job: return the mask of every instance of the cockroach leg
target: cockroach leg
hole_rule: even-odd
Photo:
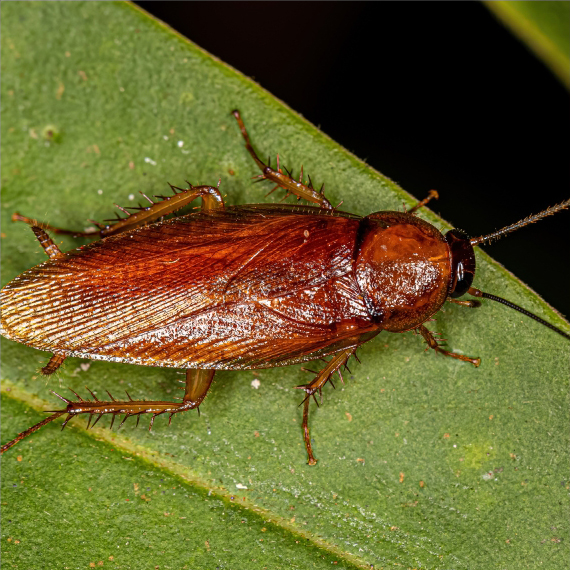
[[[63,363],[66,357],[58,354],[53,354],[48,363],[48,364],[41,369],[42,374],[46,375],[50,375],[56,372]]]
[[[80,237],[105,237],[133,230],[143,225],[148,224],[164,216],[172,213],[184,207],[197,198],[202,198],[202,210],[207,211],[225,207],[223,199],[218,189],[210,186],[193,186],[189,183],[189,188],[185,189],[171,186],[174,192],[173,196],[165,196],[159,201],[147,207],[143,207],[123,218],[118,217],[109,224],[104,225],[98,224],[99,228],[84,232],[68,230],[41,223],[17,213],[12,214],[12,221],[21,221],[33,226],[33,230],[44,249],[50,258],[58,257],[63,255],[47,234],[45,229],[57,234],[65,234]]]
[[[456,299],[449,297],[446,301],[466,307],[473,308],[477,308],[481,306],[481,302],[477,300],[462,300]]]
[[[65,256],[58,247],[44,230],[37,225],[32,226],[32,230],[36,236],[40,244],[50,259],[56,259],[61,258]]]
[[[434,333],[428,330],[424,325],[420,325],[416,330],[422,335],[429,347],[442,354],[456,359],[468,362],[472,364],[477,367],[480,365],[480,358],[473,358],[456,353],[444,350],[439,346],[438,342],[434,337]]]
[[[223,199],[218,189],[210,186],[193,186],[189,183],[189,188],[185,189],[171,186],[175,195],[162,197],[162,200],[130,214],[125,218],[120,219],[100,230],[101,237],[117,234],[135,229],[143,225],[148,224],[162,217],[172,213],[182,208],[187,205],[198,197],[202,197],[202,210],[212,210],[224,207]]]
[[[46,230],[56,234],[71,235],[75,237],[96,237],[99,232],[96,228],[93,228],[89,231],[80,231],[68,230],[52,226],[46,223],[37,221],[37,220],[26,217],[17,212],[14,212],[11,217],[11,221],[21,221],[33,227],[37,227],[43,230]]]
[[[319,372],[314,380],[308,384],[297,386],[297,388],[304,390],[309,397],[321,390],[330,379],[341,367],[345,365],[357,348],[349,348],[341,351],[335,354],[331,360],[327,362],[325,367]]]
[[[245,141],[246,148],[262,172],[261,178],[272,181],[285,190],[290,194],[294,194],[299,198],[315,203],[322,208],[329,209],[333,209],[331,203],[327,200],[322,192],[316,190],[312,187],[312,183],[308,186],[302,183],[301,179],[298,181],[294,179],[290,173],[284,174],[280,171],[279,167],[275,170],[261,160],[257,155],[251,144],[249,136],[239,112],[235,109],[232,113],[237,121],[242,135]]]
[[[20,433],[16,438],[5,444],[1,446],[0,450],[0,454],[2,454],[23,439],[38,430],[45,425],[49,423],[59,417],[65,413],[65,411],[59,411],[54,413],[37,424]]]
[[[310,401],[307,397],[304,402],[303,417],[303,435],[308,456],[308,461],[306,462],[310,465],[316,465],[317,461],[314,457],[310,438],[310,434],[308,424],[308,417]]]
[[[320,392],[325,385],[331,378],[335,372],[340,372],[340,368],[346,364],[346,363],[356,350],[356,347],[343,350],[336,354],[317,375],[315,379],[307,385],[297,386],[298,389],[304,390],[307,394],[303,402],[304,407],[303,412],[303,421],[302,425],[306,449],[308,456],[308,465],[315,465],[317,462],[313,455],[308,424],[309,405],[311,396],[315,397],[315,402],[318,405],[315,395],[316,391]]]
[[[188,369],[186,372],[186,382],[185,393],[183,399],[183,403],[190,407],[185,409],[197,408],[200,405],[206,396],[212,383],[215,372],[215,369]]]
[[[147,413],[152,414],[150,429],[156,416],[166,413],[170,414],[170,419],[174,414],[198,407],[205,398],[213,380],[215,370],[187,369],[186,374],[186,388],[184,397],[181,403],[158,401],[132,400],[128,394],[129,400],[125,401],[118,401],[109,394],[111,401],[101,401],[87,388],[94,400],[84,399],[72,390],[77,398],[75,402],[54,393],[67,404],[66,409],[62,410],[57,410],[50,416],[39,423],[21,433],[14,439],[1,447],[0,452],[3,453],[21,440],[62,415],[68,414],[63,424],[62,429],[66,426],[70,419],[81,414],[89,414],[88,428],[94,426],[104,414],[112,414],[112,425],[116,415],[125,415],[119,427],[120,428],[128,417]],[[54,354],[47,367],[61,357],[61,361],[55,368],[63,361],[63,357]],[[98,416],[95,421],[91,425],[92,416]]]
[[[432,199],[438,199],[439,195],[437,191],[435,190],[430,190],[427,197],[419,202],[407,212],[410,214],[414,212],[428,204]]]

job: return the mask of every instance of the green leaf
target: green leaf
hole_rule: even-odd
[[[484,1],[488,9],[544,62],[566,87],[570,89],[570,2],[566,1],[500,1]]]
[[[85,422],[76,419],[61,435],[56,421],[3,455],[3,561],[7,568],[114,568],[370,568],[482,568],[563,567],[568,555],[568,344],[560,336],[505,308],[487,303],[476,311],[453,305],[444,307],[430,327],[444,334],[451,349],[483,358],[479,368],[423,351],[423,342],[411,333],[396,335],[384,333],[363,347],[343,386],[325,389],[323,406],[310,412],[317,466],[308,467],[301,434],[300,394],[294,387],[305,380],[298,366],[268,370],[219,373],[199,417],[191,412],[174,418],[172,427],[159,417],[152,430],[128,424],[116,432],[101,426],[85,432]],[[28,227],[8,221],[14,210],[63,227],[82,229],[88,220],[109,218],[113,203],[132,205],[131,195],[164,193],[167,182],[213,184],[218,181],[228,203],[257,203],[269,189],[250,182],[257,169],[247,154],[230,110],[240,108],[256,147],[297,170],[302,163],[316,184],[326,183],[328,199],[359,215],[415,203],[399,187],[361,162],[254,83],[133,6],[113,3],[2,3],[2,284],[46,258]],[[178,395],[177,371],[68,359],[58,376],[47,381],[37,373],[49,355],[2,339],[3,442],[45,417],[42,411],[59,407],[49,389],[85,391],[86,384],[99,395],[127,390],[133,398],[168,399]],[[524,306],[567,330],[567,324],[528,288],[478,250],[476,285]],[[421,215],[441,228],[449,227],[426,209]],[[79,246],[81,240],[61,239],[63,250]]]

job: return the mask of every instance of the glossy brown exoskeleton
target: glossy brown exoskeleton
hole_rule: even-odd
[[[111,415],[172,414],[198,407],[207,394],[216,370],[266,368],[330,357],[313,381],[301,387],[306,393],[303,418],[304,437],[310,465],[316,463],[311,447],[308,425],[309,400],[343,367],[358,347],[383,330],[394,332],[417,330],[433,350],[478,366],[480,360],[444,350],[424,324],[448,300],[475,307],[479,301],[454,301],[465,293],[500,300],[471,287],[475,270],[474,245],[497,235],[471,239],[455,229],[444,235],[414,214],[429,198],[406,213],[391,211],[373,213],[365,218],[335,210],[321,192],[263,163],[254,152],[239,113],[234,112],[248,150],[262,171],[261,177],[317,206],[279,205],[256,205],[225,207],[219,189],[208,186],[173,188],[174,194],[109,225],[99,225],[100,241],[63,254],[44,231],[80,234],[44,225],[17,214],[13,216],[30,224],[50,259],[11,281],[2,291],[1,333],[8,338],[54,354],[42,371],[50,375],[70,356],[136,364],[187,369],[185,395],[182,402],[115,400],[106,401],[62,398],[68,406],[3,446],[2,451],[61,414],[98,416]],[[202,211],[166,221],[152,222],[201,196]],[[569,206],[570,200],[500,231],[498,236]]]

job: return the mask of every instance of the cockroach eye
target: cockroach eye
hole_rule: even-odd
[[[476,266],[474,252],[470,240],[464,232],[455,229],[450,231],[445,235],[445,239],[449,247],[451,267],[450,283],[448,293],[450,297],[455,298],[459,297],[467,293],[473,281]]]

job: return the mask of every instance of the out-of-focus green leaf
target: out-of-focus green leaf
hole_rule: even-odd
[[[298,368],[219,373],[199,417],[191,412],[174,418],[172,427],[159,417],[151,431],[129,423],[118,432],[99,427],[87,432],[79,419],[62,434],[54,422],[4,455],[2,462],[2,555],[5,568],[232,568],[469,568],[562,568],[568,556],[568,346],[561,337],[501,307],[487,304],[475,311],[450,304],[430,326],[443,333],[451,349],[483,358],[480,368],[424,352],[421,340],[412,334],[382,334],[360,351],[361,365],[353,364],[344,386],[325,390],[323,407],[311,411],[311,426],[318,466],[308,467],[301,434],[300,394],[294,387],[307,379]],[[359,215],[414,203],[400,188],[362,163],[255,84],[131,5],[108,3],[2,3],[2,284],[46,258],[28,227],[8,221],[15,210],[63,227],[82,228],[86,220],[110,218],[112,204],[135,205],[140,190],[148,195],[165,193],[167,182],[213,184],[218,181],[228,203],[259,202],[268,189],[250,182],[256,171],[229,111],[240,108],[256,147],[266,155],[280,153],[282,164],[305,167],[317,185],[325,182],[330,200]],[[98,395],[128,391],[133,398],[168,399],[178,395],[177,371],[69,359],[56,378],[44,379],[37,372],[49,355],[2,340],[3,442],[44,417],[40,411],[60,407],[48,389],[85,391],[86,384]],[[568,327],[543,301],[480,251],[476,285],[525,306],[560,326]],[[427,210],[421,214],[442,229],[447,226]],[[78,240],[64,238],[63,250],[78,246]]]
[[[570,89],[570,1],[505,1],[485,1],[484,4],[522,41],[544,62],[566,87]]]

